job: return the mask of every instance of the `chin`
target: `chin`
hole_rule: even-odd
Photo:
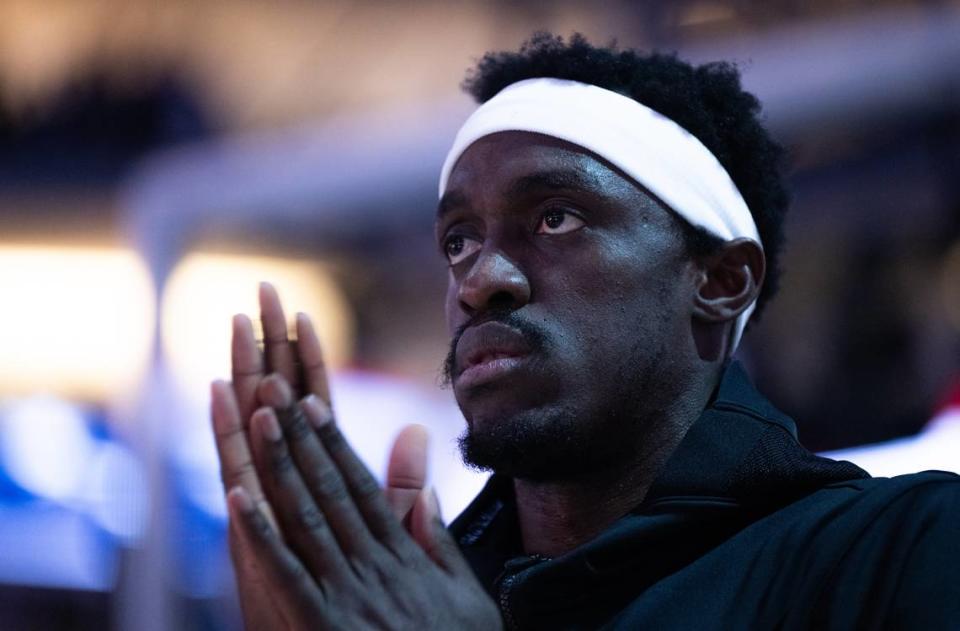
[[[455,389],[454,393],[459,407],[464,416],[471,431],[475,426],[478,432],[502,432],[496,428],[502,426],[507,428],[531,423],[538,424],[548,422],[549,410],[558,395],[536,385],[522,388],[512,387],[514,384],[507,385],[491,383],[461,391]]]
[[[584,421],[590,417],[569,408],[553,406],[525,410],[506,415],[474,417],[458,441],[464,463],[474,469],[493,472],[515,478],[541,482],[556,482],[577,478],[607,468],[625,456],[633,453],[633,449],[623,449],[631,441],[619,431],[611,433],[608,427]]]

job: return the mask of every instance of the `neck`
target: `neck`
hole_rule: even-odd
[[[515,479],[514,485],[522,543],[526,554],[555,557],[570,551],[595,537],[642,502],[654,481],[689,429],[704,409],[719,378],[719,372],[691,389],[656,419],[644,419],[650,430],[644,434],[642,444],[637,446],[635,459],[598,471],[592,471],[576,478],[560,481],[535,481]]]

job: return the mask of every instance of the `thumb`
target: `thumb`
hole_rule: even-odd
[[[428,434],[425,426],[413,424],[404,428],[395,440],[389,459],[385,491],[387,499],[395,515],[409,527],[409,515],[426,484],[428,443]]]
[[[417,498],[411,514],[410,523],[411,534],[420,546],[435,563],[451,574],[466,574],[472,577],[472,572],[453,537],[446,528],[441,517],[439,502],[434,488],[422,490]]]

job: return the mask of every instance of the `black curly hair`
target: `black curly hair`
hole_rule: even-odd
[[[538,32],[516,52],[491,52],[484,55],[463,81],[463,88],[479,103],[485,102],[509,85],[525,79],[545,77],[579,81],[614,91],[640,102],[673,120],[695,136],[714,154],[730,175],[750,209],[762,240],[767,264],[766,277],[751,321],[755,321],[778,288],[780,276],[779,257],[784,241],[783,222],[789,199],[782,176],[784,150],[761,124],[759,117],[761,107],[757,98],[742,89],[738,69],[730,63],[720,62],[694,66],[677,58],[675,54],[650,53],[618,48],[615,43],[602,47],[591,45],[582,34],[574,34],[569,41],[546,32]],[[718,248],[722,239],[680,220],[686,244],[692,254],[706,254]]]

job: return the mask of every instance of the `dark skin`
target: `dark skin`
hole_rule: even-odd
[[[641,501],[653,480],[707,402],[718,381],[734,318],[756,297],[763,278],[763,252],[749,240],[732,241],[707,261],[689,259],[674,217],[637,184],[588,151],[556,139],[524,132],[507,132],[484,137],[469,148],[458,161],[441,204],[436,229],[439,243],[452,264],[445,311],[451,332],[493,310],[506,310],[538,329],[551,341],[549,354],[534,355],[490,381],[464,385],[454,376],[454,391],[472,432],[499,432],[498,426],[525,423],[537,425],[572,416],[590,445],[626,439],[606,432],[607,402],[620,396],[618,380],[627,371],[646,371],[653,377],[642,385],[647,389],[625,412],[640,428],[623,450],[571,474],[536,471],[534,476],[514,475],[524,552],[556,557],[593,537]]]
[[[409,426],[398,436],[388,464],[387,488],[382,490],[339,432],[329,402],[329,389],[320,345],[308,316],[297,314],[297,347],[287,341],[285,318],[275,289],[264,283],[260,296],[265,351],[258,349],[249,320],[242,315],[234,318],[231,383],[215,382],[212,387],[212,418],[230,516],[230,551],[236,575],[245,628],[257,630],[403,628],[460,628],[497,629],[501,621],[495,605],[486,595],[441,522],[435,495],[424,487],[426,468],[426,435],[422,426]],[[434,607],[435,601],[448,603],[446,608]]]
[[[468,148],[453,170],[437,221],[438,243],[452,265],[445,309],[451,333],[458,332],[452,386],[472,434],[493,440],[510,435],[531,458],[496,457],[514,479],[523,545],[527,554],[560,555],[590,539],[641,501],[663,465],[706,404],[719,379],[734,319],[756,297],[763,278],[763,255],[756,243],[736,239],[701,261],[687,256],[675,218],[644,190],[601,159],[568,143],[530,133],[508,132],[488,136]],[[423,432],[407,430],[397,441],[384,493],[336,429],[318,343],[307,318],[298,318],[299,350],[292,351],[286,340],[279,300],[269,290],[261,299],[267,343],[264,356],[258,355],[247,321],[234,322],[234,383],[213,385],[213,416],[231,519],[231,546],[247,628],[497,628],[501,624],[497,607],[483,591],[440,521],[435,497],[422,489],[425,449]],[[575,465],[555,458],[565,450],[563,439],[538,461],[535,449],[557,435],[557,427],[576,433]],[[542,345],[531,345],[504,321],[535,329]],[[305,383],[298,383],[293,352],[305,368]]]

